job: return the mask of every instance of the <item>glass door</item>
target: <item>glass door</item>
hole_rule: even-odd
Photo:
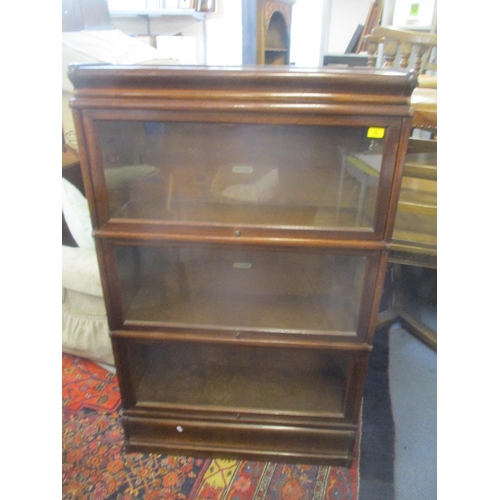
[[[380,178],[384,169],[391,169],[394,158],[384,165],[386,127],[357,126],[293,125],[231,123],[96,120],[95,133],[103,169],[110,218],[114,220],[149,220],[179,223],[226,226],[235,225],[299,229],[373,232],[375,228],[377,206],[387,204],[388,193],[379,193]]]
[[[367,277],[375,274],[374,269],[378,264],[378,256],[371,253],[347,255],[324,250],[247,248],[218,245],[159,244],[150,246],[112,245],[117,272],[118,293],[113,293],[114,298],[121,297],[120,307],[123,317],[119,323],[127,327],[160,326],[175,329],[195,329],[240,332],[281,332],[303,335],[313,334],[354,339],[366,334],[366,319],[369,315],[363,308],[363,304],[370,304],[375,284]]]

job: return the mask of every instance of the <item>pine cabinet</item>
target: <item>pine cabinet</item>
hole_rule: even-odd
[[[238,457],[259,460],[350,465],[357,434],[363,387],[388,256],[406,147],[411,124],[409,98],[416,82],[414,75],[399,71],[278,68],[267,66],[239,68],[75,65],[68,72],[76,90],[72,105],[79,144],[85,189],[89,202],[122,401],[127,449],[199,456]]]

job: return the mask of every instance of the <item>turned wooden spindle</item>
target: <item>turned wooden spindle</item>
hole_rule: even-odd
[[[368,67],[375,67],[378,50],[380,45],[383,45],[382,59],[384,68],[392,68],[396,66],[404,69],[408,68],[413,51],[415,58],[413,70],[418,74],[427,69],[438,70],[435,64],[430,65],[424,64],[424,57],[432,48],[437,46],[437,35],[433,34],[417,32],[388,27],[377,27],[368,35],[363,38],[367,45],[368,59]],[[396,58],[399,59],[396,64]]]

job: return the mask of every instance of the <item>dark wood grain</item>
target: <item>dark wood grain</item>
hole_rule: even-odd
[[[236,96],[241,99],[241,93],[246,94],[249,102],[254,95],[261,96],[268,94],[266,100],[276,101],[287,95],[293,95],[304,101],[332,99],[338,96],[345,101],[355,102],[359,95],[371,96],[370,101],[380,103],[396,103],[407,104],[408,100],[417,84],[417,77],[409,71],[366,69],[290,68],[276,68],[263,66],[247,67],[243,69],[228,67],[124,66],[100,64],[71,64],[68,70],[68,75],[76,90],[76,96],[104,96],[120,98],[127,95],[127,91],[143,93],[150,97],[169,96],[171,91],[181,91],[184,95],[197,100],[206,96],[206,92],[217,91],[215,95],[224,100],[230,100]],[[174,93],[171,98],[178,100],[178,94]],[[199,95],[190,97],[193,92]],[[110,93],[110,88],[116,91]]]
[[[340,429],[330,430],[302,427],[289,427],[268,425],[232,424],[220,424],[191,420],[175,420],[132,417],[125,416],[124,421],[126,446],[129,451],[156,452],[170,454],[186,454],[203,457],[238,458],[247,460],[309,463],[345,466],[349,467],[352,462],[352,451],[355,440],[355,432]]]

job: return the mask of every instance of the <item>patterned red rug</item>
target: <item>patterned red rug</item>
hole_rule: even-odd
[[[63,415],[62,458],[63,500],[126,500],[130,499],[153,500],[218,500],[282,499],[287,500],[358,500],[358,452],[351,468],[254,462],[237,460],[203,459],[152,454],[123,453],[124,438],[120,422],[121,415],[120,396],[116,377],[90,361],[63,354]]]

